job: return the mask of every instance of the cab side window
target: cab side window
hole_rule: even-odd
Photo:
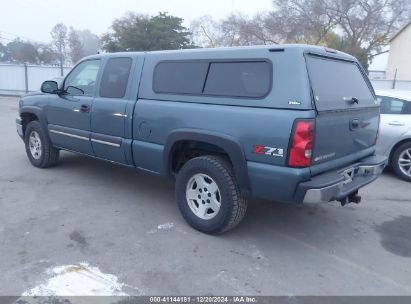
[[[153,81],[153,91],[157,93],[174,94],[187,94],[203,96],[218,96],[240,98],[262,98],[269,93],[271,89],[272,77],[272,65],[267,61],[244,61],[234,60],[222,61],[188,60],[180,61],[176,60],[174,61],[165,61],[158,63],[154,70]]]
[[[381,115],[382,114],[411,114],[411,102],[408,102],[400,99],[383,96],[378,96],[377,100],[380,104]]]
[[[77,65],[70,73],[65,80],[64,85],[64,90],[70,95],[80,95],[93,96],[95,91],[96,81],[100,66],[100,60],[87,60]]]
[[[263,98],[270,90],[271,76],[270,78],[271,66],[268,62],[263,61],[257,62],[214,62],[210,64],[207,80],[204,89],[204,93],[209,95],[226,96],[238,97],[257,98]]]
[[[113,58],[109,59],[104,70],[100,87],[100,97],[115,98],[123,98],[125,95],[131,67],[132,63],[132,58],[122,57],[124,58]]]

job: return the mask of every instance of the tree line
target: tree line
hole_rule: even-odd
[[[37,44],[17,39],[5,45],[0,44],[0,60],[40,63],[74,63],[84,56],[94,53],[99,49],[107,52],[164,50],[203,47],[240,46],[262,44],[301,43],[325,46],[346,52],[358,58],[366,69],[375,56],[386,51],[384,47],[388,45],[390,37],[403,25],[411,19],[411,1],[407,0],[273,0],[273,10],[251,16],[240,14],[232,14],[221,20],[216,20],[209,16],[205,15],[192,22],[189,28],[183,26],[183,19],[166,13],[150,16],[131,12],[118,19],[114,20],[109,30],[100,39],[89,31],[79,31],[72,28],[68,29],[64,24],[58,24],[51,30],[52,44]]]
[[[384,47],[389,44],[389,40],[398,29],[411,19],[411,1],[407,0],[273,0],[273,10],[253,16],[238,14],[233,14],[220,21],[216,21],[209,16],[205,16],[193,22],[191,29],[193,33],[194,41],[197,45],[208,47],[249,45],[258,44],[300,43],[326,46],[348,53],[356,57],[366,69],[375,56],[386,51]]]
[[[95,34],[88,30],[77,30],[72,27],[68,28],[65,24],[59,23],[54,26],[50,32],[51,38],[51,43],[46,43],[34,42],[17,38],[6,44],[2,44],[0,39],[0,62],[37,64],[52,65],[68,65],[73,64],[85,56],[97,53],[100,49],[100,38]]]

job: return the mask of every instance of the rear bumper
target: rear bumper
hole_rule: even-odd
[[[296,201],[306,203],[317,203],[328,202],[336,200],[341,200],[356,192],[361,188],[377,179],[382,172],[387,163],[387,157],[379,155],[367,157],[342,169],[318,175],[314,177],[309,181],[298,184],[296,195]]]
[[[22,139],[23,137],[23,133],[22,120],[20,118],[16,118],[16,129],[18,134]]]

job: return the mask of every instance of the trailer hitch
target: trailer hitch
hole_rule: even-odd
[[[343,198],[338,200],[341,204],[341,206],[343,206],[349,203],[353,203],[358,204],[361,202],[361,197],[362,196],[358,195],[358,191],[356,191]]]

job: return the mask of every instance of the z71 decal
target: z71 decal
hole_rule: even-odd
[[[261,154],[273,156],[283,157],[284,155],[284,149],[282,148],[277,148],[259,145],[257,145],[253,147],[253,153],[256,154]]]

